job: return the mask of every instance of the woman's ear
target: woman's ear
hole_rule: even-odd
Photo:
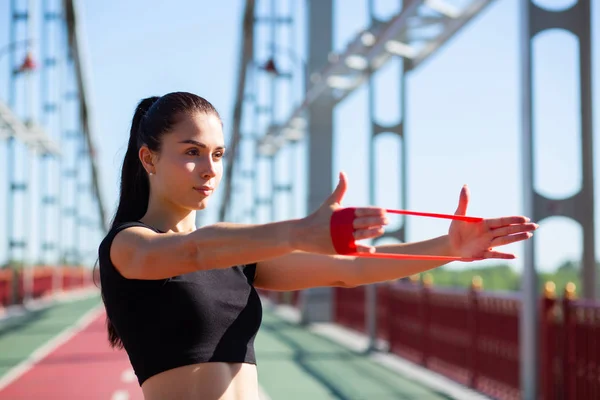
[[[155,156],[151,150],[144,144],[139,151],[139,157],[143,167],[148,174],[152,174],[156,173],[154,165],[155,160]]]

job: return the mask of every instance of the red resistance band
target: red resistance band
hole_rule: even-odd
[[[479,260],[482,258],[469,258],[445,256],[425,255],[400,254],[382,253],[364,253],[358,252],[353,234],[354,230],[353,224],[355,217],[355,207],[348,207],[335,210],[331,218],[330,228],[333,245],[338,254],[373,258],[402,259],[418,260],[471,261]],[[483,221],[482,217],[475,217],[455,215],[418,212],[414,211],[385,209],[388,213],[409,215],[438,218],[457,220],[474,223]]]

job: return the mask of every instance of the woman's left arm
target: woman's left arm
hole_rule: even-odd
[[[332,256],[299,252],[295,252],[287,255],[259,262],[257,267],[254,285],[259,288],[271,290],[288,291],[327,286],[352,287],[367,284],[397,279],[441,266],[445,261],[394,260],[344,256]],[[449,241],[447,235],[437,238],[420,242],[392,245],[376,246],[377,252],[412,254],[422,254],[449,255]]]
[[[435,268],[448,263],[447,261],[424,260],[399,260],[337,255],[333,256],[299,252],[294,252],[283,256],[259,262],[257,267],[254,285],[259,288],[270,290],[290,291],[314,287],[331,286],[350,287],[398,279]],[[400,244],[377,246],[377,252],[388,253],[451,256],[487,259],[514,259],[514,254],[499,252],[493,248],[529,239],[539,226],[523,216],[508,216],[510,217],[493,218],[474,223],[454,220],[451,224],[447,235],[419,242]],[[467,206],[469,201],[469,193],[466,186],[461,190],[459,203],[455,215],[466,215]]]

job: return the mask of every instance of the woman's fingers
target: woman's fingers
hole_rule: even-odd
[[[536,230],[539,226],[534,223],[522,223],[524,224],[509,225],[494,229],[490,232],[494,237],[498,237],[515,234],[523,232],[530,232]]]
[[[388,224],[389,222],[384,209],[367,207],[363,208],[357,209],[355,213],[355,218],[353,222],[354,236],[355,240],[359,240],[375,238],[381,236],[384,232],[384,226]]]
[[[490,229],[493,229],[502,227],[515,224],[524,224],[530,221],[530,219],[524,216],[511,216],[507,217],[495,218],[490,219],[486,219],[485,221],[487,225]]]
[[[380,216],[385,217],[387,213],[386,213],[385,209],[384,209],[380,207],[358,207],[354,210],[354,214],[356,218],[363,217],[375,217]]]
[[[374,238],[381,236],[384,232],[384,228],[382,227],[370,227],[368,228],[355,230],[354,235],[353,233],[355,241],[356,240],[360,240]]]
[[[530,232],[522,232],[522,233],[494,238],[491,242],[491,247],[496,247],[505,245],[513,243],[520,241],[526,240],[532,237],[533,234]]]
[[[354,229],[363,229],[373,227],[377,227],[389,224],[387,217],[383,216],[368,216],[366,217],[359,217],[354,219],[353,226]]]
[[[495,251],[490,250],[483,253],[483,258],[490,259],[488,258],[501,259],[515,259],[516,257],[514,254],[506,253]]]
[[[371,246],[361,245],[357,245],[357,252],[362,253],[375,253],[375,247]]]
[[[520,241],[526,240],[532,237],[533,233],[539,226],[534,223],[524,223],[520,224],[504,226],[490,231],[491,239],[491,246],[496,247]]]

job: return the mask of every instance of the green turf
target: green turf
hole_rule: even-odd
[[[331,399],[365,400],[378,399],[410,399],[427,400],[448,399],[448,397],[416,383],[378,364],[370,359],[353,352],[319,335],[310,332],[276,317],[269,310],[265,310],[263,326],[257,337],[256,344],[260,384],[273,400],[283,400],[308,399],[312,400]]]
[[[46,308],[30,312],[24,315],[11,318],[0,323],[0,378],[12,368],[31,355],[35,350],[73,324],[84,314],[100,303],[100,296],[95,296],[84,299],[58,303]]]

